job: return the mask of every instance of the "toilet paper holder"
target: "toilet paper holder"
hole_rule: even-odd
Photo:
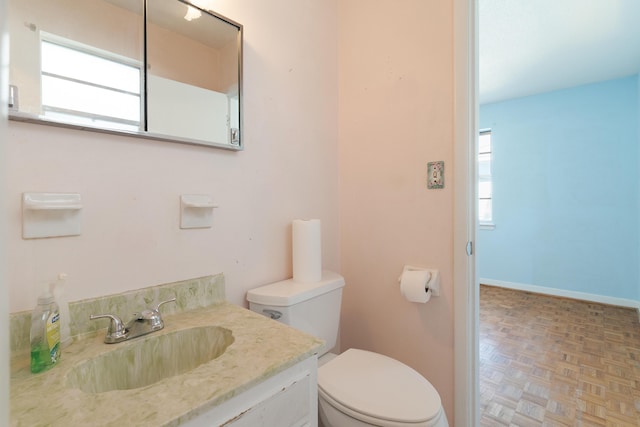
[[[400,283],[402,278],[402,274],[406,271],[428,271],[430,274],[430,278],[427,283],[425,289],[425,293],[430,289],[433,296],[440,296],[440,279],[439,270],[435,269],[419,267],[409,265],[405,265],[402,273],[398,279],[398,283]]]

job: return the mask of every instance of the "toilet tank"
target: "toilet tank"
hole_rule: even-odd
[[[325,344],[319,353],[318,358],[332,349],[336,343],[339,324],[342,290],[345,284],[344,278],[338,274],[328,271],[323,271],[321,281],[312,283],[304,283],[296,282],[291,279],[274,283],[250,290],[247,294],[250,309],[324,340]]]

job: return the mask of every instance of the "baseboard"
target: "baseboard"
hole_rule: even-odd
[[[634,308],[638,311],[640,320],[640,301],[634,300],[580,292],[540,286],[482,278],[478,281],[482,284],[499,287],[549,295],[568,298],[617,306]]]

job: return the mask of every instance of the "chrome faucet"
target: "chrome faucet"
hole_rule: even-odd
[[[90,320],[105,318],[111,319],[104,341],[106,344],[116,343],[132,339],[161,329],[165,326],[158,308],[164,304],[171,302],[176,302],[176,297],[159,303],[153,308],[147,309],[139,313],[134,313],[132,319],[125,324],[122,321],[118,316],[110,314],[90,315]]]

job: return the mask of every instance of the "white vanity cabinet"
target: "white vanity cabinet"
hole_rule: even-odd
[[[180,426],[194,427],[317,427],[317,356],[314,355],[262,382],[202,414],[186,422]]]

